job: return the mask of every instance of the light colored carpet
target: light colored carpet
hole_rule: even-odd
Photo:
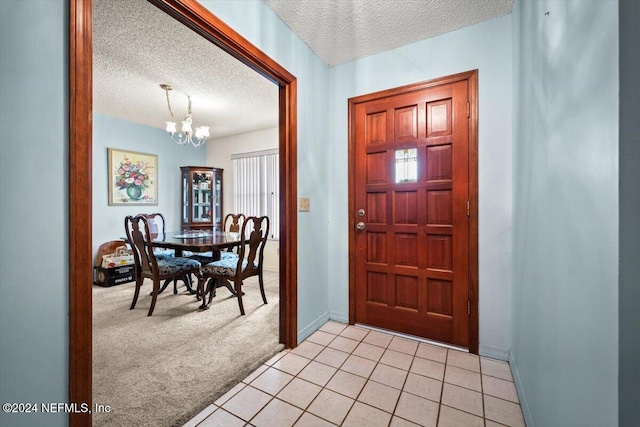
[[[180,426],[206,407],[280,350],[283,346],[278,343],[278,273],[265,271],[265,287],[268,304],[262,302],[256,277],[245,280],[243,299],[246,315],[240,316],[237,300],[226,288],[220,288],[208,311],[199,311],[195,296],[186,293],[184,286],[180,285],[178,295],[174,295],[170,286],[158,298],[153,316],[148,317],[150,281],[143,286],[135,309],[129,310],[135,285],[131,283],[108,288],[93,286],[93,402],[112,407],[109,414],[93,414],[93,426]]]

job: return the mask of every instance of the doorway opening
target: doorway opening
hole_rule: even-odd
[[[69,261],[70,272],[69,391],[70,402],[92,403],[92,273],[92,119],[92,0],[70,0],[69,55],[70,60],[69,151],[69,214],[70,218]],[[150,0],[150,2],[231,55],[278,85],[279,97],[279,140],[280,206],[280,254],[279,267],[280,289],[280,340],[288,349],[297,345],[297,218],[296,214],[297,180],[296,151],[297,135],[296,78],[197,2],[172,0]],[[72,413],[69,420],[72,426],[91,426],[91,413]]]

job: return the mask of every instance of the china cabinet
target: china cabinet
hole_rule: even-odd
[[[222,226],[222,189],[223,169],[199,166],[181,166],[182,180],[182,229],[194,229],[211,228],[220,231]]]

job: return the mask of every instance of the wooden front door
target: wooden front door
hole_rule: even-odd
[[[471,116],[471,103],[475,104],[475,72],[464,74],[351,99],[350,114],[351,222],[353,229],[350,235],[351,263],[351,321],[467,347],[477,351],[477,321],[470,341],[470,320],[472,312],[477,320],[477,295],[471,285],[477,286],[477,281],[472,279],[473,256],[477,256],[477,228],[471,220],[471,205],[477,205],[477,178],[472,178],[477,163],[475,145],[475,126]]]

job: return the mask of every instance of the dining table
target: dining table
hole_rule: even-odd
[[[230,248],[241,245],[240,233],[234,232],[225,232],[206,229],[208,230],[184,230],[171,232],[157,233],[152,236],[152,246],[160,248],[173,249],[176,257],[184,256],[185,251],[200,253],[205,252],[212,252],[214,262],[220,259],[221,250]]]
[[[238,232],[228,232],[207,229],[203,230],[182,230],[178,231],[153,233],[151,245],[156,248],[173,249],[176,257],[184,257],[188,252],[197,253],[211,252],[211,261],[215,261],[221,259],[221,251],[227,249],[239,246],[243,243]],[[197,290],[193,289],[190,277],[186,277],[184,281],[186,287],[189,293],[194,294],[198,294]],[[220,284],[209,283],[209,286],[225,286],[235,295],[235,290],[230,286],[224,283]],[[203,298],[203,304],[200,308],[207,309],[206,298]],[[168,283],[165,283],[159,291],[160,294],[167,287]],[[128,239],[123,239],[128,242]]]

